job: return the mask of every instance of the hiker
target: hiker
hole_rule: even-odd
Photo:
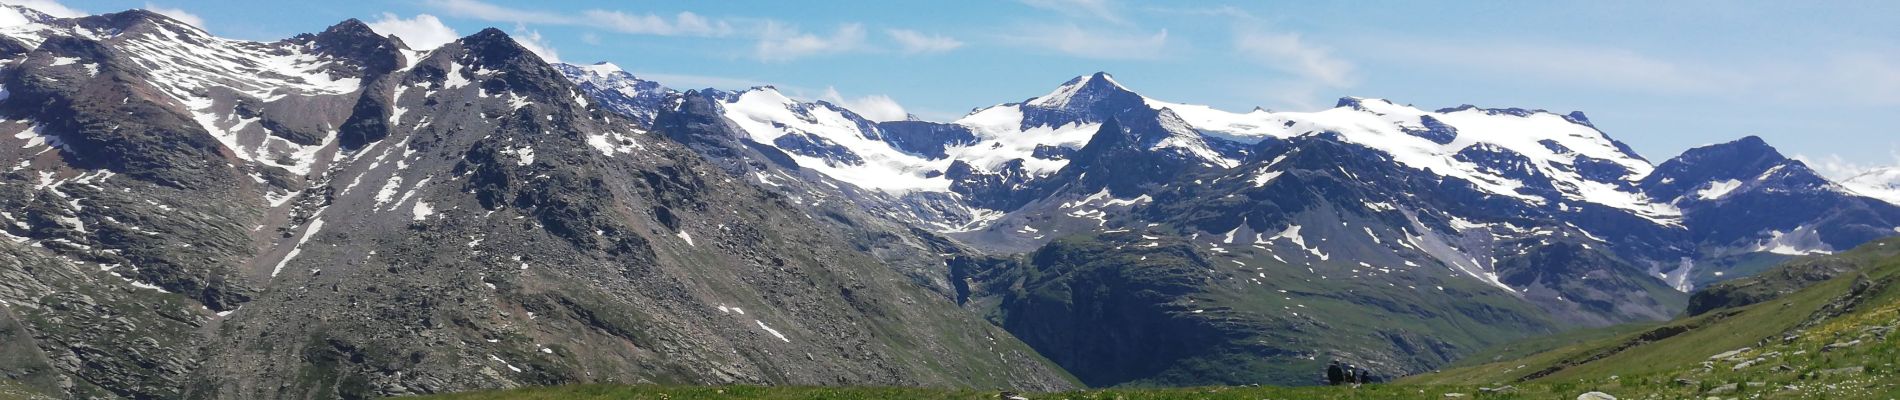
[[[1368,370],[1364,369],[1356,369],[1356,375],[1354,380],[1360,384],[1368,384],[1372,383],[1370,375]]]
[[[1333,386],[1337,386],[1342,384],[1346,378],[1345,371],[1337,360],[1333,360],[1326,369],[1325,377],[1329,385]]]
[[[1359,375],[1359,368],[1353,365],[1347,365],[1345,368],[1345,373],[1346,383],[1356,387],[1360,382],[1358,381]]]

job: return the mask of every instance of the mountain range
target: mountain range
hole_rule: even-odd
[[[1674,317],[1689,305],[1689,291],[1754,274],[1791,257],[1840,251],[1900,232],[1890,173],[1834,183],[1754,137],[1706,146],[1654,164],[1574,112],[1466,106],[1431,110],[1380,99],[1350,97],[1317,112],[1229,111],[1144,97],[1102,72],[1075,77],[1045,95],[977,109],[953,122],[874,121],[834,103],[796,99],[773,88],[674,90],[606,65],[547,63],[495,28],[421,51],[355,20],[274,42],[231,40],[145,10],[62,19],[8,5],[0,38],[0,251],[0,377],[65,398],[360,398],[567,383],[609,383],[933,386],[1043,390],[1116,385],[1311,384],[1326,361],[1347,360],[1386,378],[1429,371],[1494,345],[1534,335]]]
[[[871,121],[835,103],[797,100],[771,87],[673,92],[705,119],[727,121],[726,131],[708,133],[735,151],[701,153],[761,167],[736,173],[800,198],[843,198],[876,215],[953,239],[975,256],[955,256],[949,269],[960,303],[1012,331],[1090,385],[1306,383],[1322,359],[1344,358],[1391,376],[1417,372],[1502,340],[1528,334],[1669,318],[1682,310],[1689,291],[1723,280],[1750,275],[1792,256],[1830,253],[1900,232],[1900,209],[1863,184],[1834,183],[1754,137],[1701,147],[1655,164],[1598,129],[1583,113],[1466,106],[1429,110],[1380,99],[1342,98],[1334,108],[1317,112],[1230,111],[1146,98],[1101,72],[1070,79],[1043,96],[981,108],[953,122]],[[565,67],[575,81],[618,81],[597,87],[652,87],[656,85],[606,65]],[[1190,349],[1164,349],[1150,344],[1197,331],[1213,332]],[[1132,304],[1124,294],[1097,298],[1087,293],[1145,293],[1168,293]],[[1502,321],[1520,324],[1507,329],[1469,329]],[[1346,344],[1340,333],[1381,339]],[[640,103],[622,108],[665,109],[665,103]],[[1127,333],[1128,338],[1103,339],[1103,332]]]
[[[813,217],[783,196],[729,177],[691,150],[584,95],[580,88],[499,30],[486,30],[430,51],[415,51],[353,19],[314,34],[266,43],[222,39],[153,12],[133,11],[61,20],[12,7],[33,22],[0,30],[6,49],[3,151],[8,171],[0,190],[8,240],[0,241],[2,325],[5,376],[66,397],[179,398],[360,398],[571,382],[842,384],[1065,388],[1074,380],[1016,339],[860,251],[838,231],[808,229]]]

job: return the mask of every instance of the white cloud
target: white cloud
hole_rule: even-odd
[[[475,0],[429,0],[424,3],[453,16],[471,18],[492,21],[541,24],[570,24],[573,18],[562,14],[544,11],[506,7]]]
[[[598,45],[602,44],[602,40],[599,35],[591,32],[582,34],[580,38],[582,42],[591,45]]]
[[[1152,35],[1144,34],[1132,34],[1113,31],[1089,30],[1071,24],[1066,25],[1026,27],[1002,39],[1033,47],[1038,47],[1074,56],[1099,59],[1116,59],[1129,60],[1154,59],[1165,57],[1169,43],[1167,30],[1163,29]]]
[[[428,0],[426,4],[454,16],[501,22],[513,22],[517,25],[510,37],[523,47],[548,62],[559,62],[558,52],[551,46],[538,30],[529,29],[527,24],[550,24],[575,25],[575,17],[551,12],[507,7],[474,0]],[[454,40],[459,36],[433,16],[425,14],[418,15],[414,20],[405,21],[394,18],[394,15],[385,13],[384,21],[394,20],[403,29],[410,29],[418,35],[425,35],[432,44],[425,47],[433,48]],[[408,37],[398,34],[412,48],[426,48],[417,43],[410,43]],[[436,42],[445,32],[449,36],[447,40]],[[381,32],[373,22],[371,27]]]
[[[840,53],[861,49],[864,45],[865,33],[862,24],[848,24],[840,25],[837,30],[828,36],[801,32],[797,29],[774,22],[768,22],[755,48],[755,56],[762,61],[773,62],[781,62],[809,56]]]
[[[204,21],[200,16],[190,13],[178,8],[171,8],[159,6],[153,3],[147,2],[143,9],[166,16],[200,29],[204,28]]]
[[[1452,68],[1485,80],[1512,79],[1551,83],[1568,83],[1649,92],[1713,92],[1735,87],[1746,83],[1751,78],[1723,68],[1710,68],[1652,56],[1621,48],[1570,46],[1544,43],[1532,44],[1506,43],[1444,43],[1396,41],[1382,44],[1373,49],[1373,55],[1389,57],[1396,61]]]
[[[639,13],[594,9],[571,14],[503,6],[476,0],[428,0],[425,4],[454,16],[500,22],[578,26],[602,29],[623,33],[668,36],[723,36],[731,34],[736,30],[731,22],[707,18],[690,12],[681,12],[669,18],[649,13]]]
[[[589,10],[582,13],[581,24],[623,33],[671,36],[723,36],[731,34],[734,30],[729,22],[709,19],[690,12],[682,12],[669,19],[653,14],[632,14],[618,11],[596,10]]]
[[[1125,23],[1126,21],[1120,14],[1109,0],[1020,0],[1023,4],[1038,8],[1046,9],[1074,17],[1094,18],[1115,23]]]
[[[888,29],[887,33],[892,39],[899,43],[902,52],[906,54],[919,54],[947,52],[964,46],[963,42],[951,37],[941,35],[927,34],[915,31],[902,29]]]
[[[1384,40],[1359,47],[1367,56],[1424,67],[1448,68],[1455,76],[1474,80],[1530,82],[1534,84],[1616,90],[1664,95],[1741,97],[1772,100],[1786,104],[1808,104],[1845,101],[1881,105],[1900,105],[1900,57],[1891,49],[1817,49],[1814,53],[1774,55],[1770,58],[1714,59],[1647,53],[1621,48],[1565,45],[1558,43],[1460,42],[1401,40]]]
[[[73,9],[53,0],[2,0],[0,4],[16,5],[26,7],[46,14],[54,17],[65,18],[69,18],[85,16],[89,14],[81,10]]]
[[[1876,169],[1887,168],[1900,168],[1900,148],[1896,148],[1892,153],[1892,159],[1888,164],[1872,163],[1863,163],[1851,161],[1837,154],[1831,154],[1820,157],[1815,157],[1804,154],[1797,154],[1791,157],[1806,164],[1817,172],[1837,182],[1863,174]]]
[[[1822,66],[1806,72],[1797,72],[1794,76],[1813,78],[1820,78],[1843,97],[1884,104],[1900,104],[1900,57],[1887,52],[1856,52],[1835,55],[1828,57]],[[1812,101],[1826,101],[1826,98],[1817,98]]]
[[[554,63],[561,62],[556,51],[544,38],[539,31],[530,29],[519,23],[510,37],[520,45],[541,58],[545,62]]]
[[[890,97],[883,95],[869,95],[847,100],[834,87],[827,87],[821,99],[839,105],[854,112],[867,119],[878,122],[903,120],[908,119],[909,114],[904,107]]]
[[[383,35],[394,35],[401,39],[406,45],[415,50],[426,50],[433,49],[456,40],[461,36],[453,29],[442,23],[437,17],[427,14],[419,14],[410,19],[403,19],[392,13],[382,13],[379,19],[366,24],[373,30]]]
[[[1305,42],[1298,34],[1286,33],[1242,32],[1235,37],[1234,50],[1242,57],[1258,64],[1296,75],[1313,83],[1335,87],[1350,86],[1353,82],[1354,64],[1331,55],[1330,49]]]

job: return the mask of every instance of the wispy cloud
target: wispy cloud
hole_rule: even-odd
[[[1019,44],[1053,51],[1077,57],[1117,60],[1136,60],[1166,58],[1170,44],[1168,30],[1162,29],[1153,34],[1135,33],[1107,30],[1086,29],[1072,24],[1027,26],[1005,36],[1003,40]]]
[[[1791,157],[1808,165],[1816,171],[1829,178],[1838,181],[1853,177],[1880,168],[1891,168],[1900,167],[1900,146],[1890,151],[1890,160],[1884,163],[1878,162],[1854,162],[1835,153],[1817,157],[1804,154],[1797,154]]]
[[[1354,64],[1334,56],[1330,49],[1304,41],[1298,33],[1275,33],[1243,31],[1237,34],[1234,40],[1234,51],[1243,58],[1255,63],[1295,75],[1313,83],[1334,87],[1343,87],[1353,85]]]
[[[864,25],[856,23],[839,24],[831,33],[813,33],[804,31],[791,24],[767,18],[714,18],[688,12],[667,15],[598,9],[567,13],[510,7],[478,0],[426,0],[425,4],[448,16],[522,24],[573,26],[618,33],[663,36],[718,37],[737,37],[755,40],[749,56],[763,62],[784,62],[812,56],[871,50]],[[946,36],[924,34],[909,30],[891,29],[891,38],[905,55],[947,51],[963,46],[962,42]],[[599,41],[598,35],[583,40]]]
[[[948,36],[921,33],[916,31],[903,29],[890,29],[885,32],[899,44],[900,51],[905,54],[923,54],[947,52],[964,46],[963,42]]]
[[[1790,104],[1842,101],[1880,105],[1900,105],[1900,58],[1890,49],[1830,49],[1802,56],[1785,56],[1768,59],[1714,59],[1646,53],[1624,48],[1546,43],[1478,42],[1395,40],[1387,38],[1362,48],[1366,56],[1397,63],[1444,69],[1454,77],[1477,80],[1522,82],[1540,85],[1589,88],[1662,95],[1699,97],[1718,96],[1744,96]]]
[[[840,53],[857,50],[864,48],[866,34],[862,24],[848,24],[842,25],[829,35],[821,35],[803,32],[794,27],[770,21],[761,34],[754,50],[754,55],[760,60],[770,62],[781,62],[809,56]]]
[[[453,29],[442,23],[437,17],[427,14],[419,14],[412,18],[404,19],[392,13],[382,13],[380,18],[367,24],[372,30],[385,35],[395,35],[412,49],[421,50],[433,49],[456,40],[461,36]]]
[[[428,0],[425,4],[451,16],[501,22],[589,27],[622,33],[667,36],[724,36],[734,33],[733,24],[729,21],[713,19],[689,12],[681,12],[670,17],[649,13],[631,13],[620,11],[593,9],[574,14],[510,7],[474,0]]]
[[[821,99],[844,107],[870,120],[878,122],[904,120],[910,115],[902,105],[886,95],[870,95],[854,98],[844,98],[834,87],[827,87]]]
[[[55,17],[66,18],[78,17],[88,15],[86,12],[68,7],[57,1],[51,0],[3,0],[0,4],[16,5],[26,7]]]
[[[1073,17],[1090,18],[1116,23],[1127,23],[1126,19],[1120,13],[1118,7],[1109,0],[1019,0],[1026,5],[1052,11]]]
[[[1375,56],[1386,57],[1392,61],[1451,68],[1489,79],[1526,79],[1544,82],[1566,82],[1647,91],[1706,91],[1735,86],[1744,77],[1726,71],[1706,69],[1618,48],[1506,43],[1439,43],[1415,41],[1387,41],[1372,50]]]
[[[1900,104],[1900,57],[1890,52],[1873,52],[1869,51],[1838,54],[1828,57],[1823,67],[1819,68],[1809,75],[1830,78],[1832,86],[1847,98],[1882,104]]]
[[[519,44],[545,61],[550,63],[561,62],[558,53],[543,37],[539,31],[530,29],[524,24],[518,24],[510,37]]]
[[[724,36],[732,34],[734,29],[730,22],[710,19],[690,12],[680,12],[670,19],[654,14],[635,14],[617,11],[597,10],[587,10],[581,16],[585,24],[622,33],[673,36]]]
[[[577,18],[559,13],[538,10],[515,8],[498,5],[476,0],[426,0],[425,5],[439,10],[450,16],[469,18],[491,21],[540,24],[574,24]]]
[[[149,2],[146,2],[143,9],[164,15],[173,19],[201,29],[205,27],[203,18],[197,15],[190,13],[178,8],[163,7]]]

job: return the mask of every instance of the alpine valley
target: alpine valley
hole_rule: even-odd
[[[1031,391],[1114,386],[1313,385],[1329,360],[1349,361],[1383,380],[1432,371],[1496,345],[1536,336],[1676,318],[1691,308],[1690,293],[1809,256],[1829,255],[1900,233],[1899,174],[1882,170],[1836,183],[1751,135],[1653,162],[1594,126],[1584,113],[1470,106],[1430,109],[1382,99],[1347,97],[1325,111],[1230,111],[1145,97],[1104,72],[1078,76],[1041,96],[979,108],[953,121],[874,121],[835,103],[797,99],[771,87],[675,90],[607,64],[551,64],[492,27],[433,49],[415,49],[354,19],[272,43],[228,39],[142,9],[67,19],[5,5],[0,31],[0,385],[65,398],[363,398],[576,383],[912,386]]]

